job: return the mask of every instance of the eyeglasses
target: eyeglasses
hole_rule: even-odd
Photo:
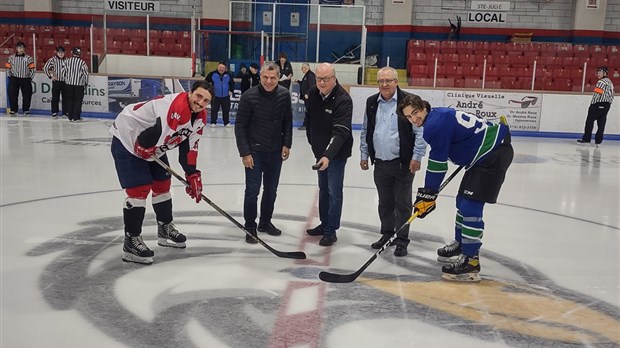
[[[334,76],[333,74],[332,76],[326,77],[316,77],[316,81],[319,82],[327,82],[331,80]]]
[[[380,85],[386,84],[390,84],[394,82],[395,81],[397,80],[395,79],[381,79],[376,82]]]

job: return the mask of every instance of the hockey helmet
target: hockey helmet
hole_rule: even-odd
[[[64,47],[63,46],[59,46],[56,48],[56,52],[64,52],[66,51]]]
[[[76,56],[80,56],[82,51],[81,48],[77,47],[74,47],[72,50],[72,54]]]

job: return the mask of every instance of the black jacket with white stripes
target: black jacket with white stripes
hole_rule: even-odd
[[[57,81],[64,81],[62,78],[61,73],[64,68],[64,65],[66,61],[66,58],[61,58],[55,55],[46,62],[43,68],[44,73],[51,79],[55,76]]]
[[[86,86],[88,82],[88,68],[84,60],[78,57],[73,57],[66,59],[65,66],[62,72],[62,79],[67,85],[82,86]]]
[[[26,54],[20,55],[14,54],[9,56],[5,67],[7,70],[7,77],[26,78],[33,78],[35,74],[35,65],[32,57]]]

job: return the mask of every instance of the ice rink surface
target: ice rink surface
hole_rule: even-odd
[[[122,262],[122,206],[125,195],[118,183],[110,151],[109,120],[86,119],[82,124],[34,116],[11,118],[2,115],[0,116],[1,347],[283,347],[620,347],[620,141],[605,141],[600,148],[578,146],[573,140],[513,137],[515,156],[497,204],[485,206],[486,227],[481,255],[481,284],[450,283],[441,279],[441,265],[435,261],[435,250],[453,238],[454,199],[462,173],[440,194],[435,213],[412,222],[408,257],[395,258],[390,247],[352,284],[327,284],[316,277],[321,270],[351,274],[376,252],[368,246],[379,238],[376,190],[371,171],[362,171],[359,166],[359,131],[354,132],[354,150],[346,169],[343,218],[336,245],[326,248],[318,246],[319,237],[306,236],[305,229],[317,225],[317,174],[310,168],[314,161],[304,133],[295,129],[290,159],[284,163],[273,223],[284,231],[282,236],[258,235],[271,246],[281,251],[305,251],[307,260],[277,258],[260,245],[245,244],[243,232],[204,202],[197,204],[187,196],[181,183],[172,178],[175,225],[189,237],[186,250],[158,247],[152,208],[148,203],[143,237],[156,255],[151,266]],[[236,148],[233,129],[207,127],[200,144],[198,167],[203,172],[204,194],[242,223],[244,170]],[[181,173],[176,150],[168,153],[173,168]],[[414,189],[423,184],[424,171],[415,176]]]

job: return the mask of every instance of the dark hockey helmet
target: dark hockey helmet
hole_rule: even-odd
[[[63,46],[59,46],[56,48],[56,52],[64,52],[66,51],[64,47]]]
[[[597,73],[598,72],[600,71],[606,74],[608,73],[608,67],[606,66],[600,66],[596,68]]]
[[[21,41],[19,41],[15,46],[15,48],[25,48],[25,43]]]
[[[82,51],[81,48],[77,47],[74,47],[72,50],[72,54],[76,56],[80,56]]]

